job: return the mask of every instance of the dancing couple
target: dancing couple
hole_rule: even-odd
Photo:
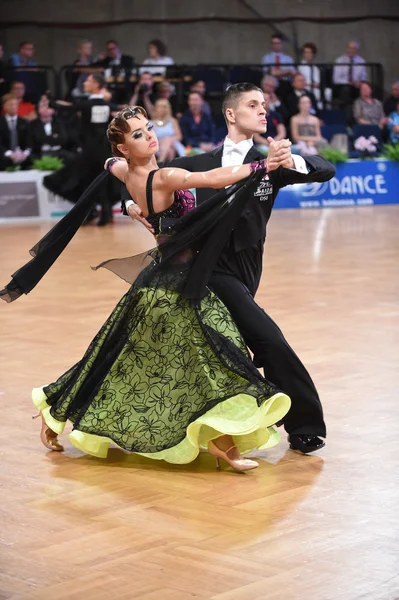
[[[332,177],[328,163],[321,169],[310,167],[306,176],[294,171],[289,141],[271,142],[268,159],[194,172],[178,167],[158,168],[155,158],[158,142],[144,110],[139,107],[125,108],[111,122],[107,132],[115,158],[107,160],[107,169],[125,184],[139,211],[157,236],[157,247],[139,256],[110,260],[100,265],[123,277],[131,286],[93,340],[82,359],[53,384],[33,390],[33,401],[43,419],[41,439],[50,450],[63,450],[57,438],[69,419],[73,424],[70,441],[83,451],[104,458],[111,443],[128,451],[178,464],[192,462],[202,448],[239,471],[247,471],[259,464],[242,456],[254,449],[272,447],[280,439],[274,424],[285,420],[290,407],[289,397],[260,373],[252,361],[233,314],[212,281],[217,273],[236,278],[234,274],[220,273],[220,263],[227,252],[234,252],[239,267],[245,248],[234,250],[233,242],[240,244],[240,222],[248,218],[253,202],[260,203],[259,192],[273,184],[273,173],[281,185],[298,177],[303,181]],[[104,174],[93,183],[73,208],[31,251],[34,258],[17,272],[8,286],[0,292],[0,297],[9,302],[32,290],[69,242],[91,209],[99,189],[106,182]],[[248,123],[256,118],[259,128],[266,129],[266,117],[260,89],[243,85],[244,89],[235,86],[226,93],[224,108],[227,121],[236,124],[236,115],[244,110]],[[197,206],[189,188],[221,190]]]

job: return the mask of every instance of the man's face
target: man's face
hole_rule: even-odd
[[[270,78],[266,78],[263,82],[262,84],[262,88],[265,93],[272,94],[275,92],[275,85],[274,80]]]
[[[188,104],[189,108],[193,113],[197,113],[201,112],[203,104],[203,100],[200,94],[198,93],[191,93],[188,98]]]
[[[266,112],[267,113],[269,113],[270,107],[271,97],[270,99],[270,94],[266,93],[263,94],[264,98],[264,104]]]
[[[238,129],[250,136],[256,133],[265,133],[267,128],[266,112],[265,101],[263,93],[257,90],[252,91],[243,92],[236,101],[234,105],[226,110],[226,115],[229,123],[235,124]]]
[[[9,99],[4,105],[4,110],[5,114],[6,114],[13,117],[17,115],[18,109],[18,100],[13,98],[14,99]]]
[[[114,59],[118,57],[119,52],[119,48],[118,47],[115,43],[111,42],[108,44],[106,49],[107,55],[110,59]]]
[[[206,85],[204,81],[200,80],[193,85],[192,90],[197,92],[201,95],[204,96],[206,92]]]
[[[52,118],[54,113],[54,109],[43,103],[41,105],[40,103],[38,110],[40,118],[45,121],[50,121]]]
[[[304,59],[308,62],[311,62],[313,59],[313,51],[311,48],[307,47],[305,47],[303,51],[303,55]]]
[[[399,98],[399,83],[394,83],[392,86],[392,96],[395,98]]]
[[[19,83],[15,83],[12,87],[11,92],[18,100],[21,100],[23,97],[25,93],[25,87],[23,83],[21,82],[17,82]]]
[[[273,52],[277,53],[281,53],[282,51],[283,45],[282,41],[278,38],[272,38],[272,46]]]
[[[350,42],[348,43],[347,52],[348,56],[352,58],[353,57],[357,54],[358,48],[358,47],[356,42]]]
[[[81,45],[80,52],[82,56],[87,56],[87,57],[91,56],[92,52],[92,43],[90,42],[86,42]]]
[[[34,45],[30,43],[26,43],[21,47],[20,52],[21,56],[28,59],[32,58],[34,54]]]
[[[149,73],[143,73],[140,77],[140,85],[146,85],[150,88],[154,87],[153,86],[153,78],[151,74]]]
[[[98,90],[98,85],[96,81],[94,80],[92,75],[89,75],[83,84],[84,92],[88,94],[93,94],[97,92]]]
[[[301,91],[305,89],[305,79],[303,75],[299,74],[297,74],[294,78],[293,83],[294,84],[292,84],[295,90]]]

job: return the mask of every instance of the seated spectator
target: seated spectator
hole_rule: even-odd
[[[176,116],[180,116],[176,113],[178,113],[180,109],[178,103],[174,86],[170,83],[166,81],[161,81],[158,85],[156,89],[156,99],[164,99],[168,100],[172,108],[172,113]]]
[[[386,121],[384,115],[382,103],[378,100],[372,97],[373,90],[371,85],[367,82],[362,82],[360,86],[360,97],[355,101],[353,109],[354,114],[354,118],[357,124],[372,125],[377,125],[381,128],[383,127]]]
[[[133,95],[130,100],[129,104],[132,106],[142,106],[147,112],[149,117],[151,118],[154,107],[154,103],[156,99],[156,94],[155,94],[153,77],[150,72],[145,71],[140,74],[139,79],[135,87]]]
[[[183,143],[187,146],[194,148],[199,148],[206,152],[213,149],[213,123],[211,117],[203,112],[203,97],[197,92],[190,92],[188,98],[188,109],[183,115],[180,120],[180,125],[183,135]]]
[[[132,56],[122,53],[117,42],[113,40],[109,40],[106,44],[106,51],[105,55],[99,56],[96,65],[104,68],[104,76],[107,81],[112,78],[109,82],[109,86],[113,94],[113,100],[118,103],[125,103],[128,97],[130,82],[129,80],[133,65],[134,60]]]
[[[254,142],[261,151],[266,151],[268,147],[267,137],[272,137],[276,141],[286,138],[286,129],[281,114],[270,109],[271,98],[269,93],[264,93],[265,106],[267,114],[267,131],[263,134],[259,134],[255,133],[253,137]]]
[[[18,81],[14,81],[11,85],[10,93],[18,100],[18,116],[25,119],[30,120],[37,118],[35,107],[33,103],[24,101],[25,91],[25,86],[23,82]]]
[[[82,70],[78,70],[68,73],[68,83],[71,95],[76,98],[83,97],[85,96],[84,89],[84,83],[89,74],[85,68],[90,66],[93,64],[92,51],[92,42],[87,39],[83,39],[78,43],[77,52],[77,59],[72,63],[76,67],[82,67]]]
[[[397,81],[392,84],[391,91],[391,95],[384,101],[383,106],[385,115],[388,116],[392,113],[396,111],[398,100],[399,102],[399,81]]]
[[[206,99],[206,84],[204,80],[198,80],[194,82],[193,82],[190,87],[190,92],[196,92],[200,94],[203,99],[203,107],[202,109],[204,113],[210,115],[208,116],[212,117],[212,111],[210,105]]]
[[[181,142],[183,137],[178,121],[173,117],[170,102],[166,99],[158,99],[155,103],[152,117],[154,126],[154,130],[159,141],[158,161],[164,161],[179,156],[185,156],[185,148]]]
[[[171,57],[167,56],[167,49],[165,44],[160,39],[154,39],[149,42],[147,48],[147,58],[143,61],[142,65],[153,65],[148,67],[147,66],[140,68],[140,73],[146,72],[153,74],[158,74],[164,76],[166,75],[166,66],[174,64],[174,60]]]
[[[298,68],[298,72],[304,76],[306,89],[313,93],[317,101],[319,109],[323,107],[323,99],[331,103],[332,93],[331,87],[325,89],[322,98],[321,83],[321,75],[320,68],[313,64],[317,53],[317,48],[315,44],[310,42],[303,45],[302,50],[302,57],[301,64]]]
[[[389,115],[388,126],[389,134],[390,132],[389,141],[393,144],[399,144],[399,98],[398,100],[396,110]]]
[[[19,48],[19,52],[11,55],[10,60],[10,64],[15,67],[29,67],[36,66],[37,63],[34,59],[34,46],[30,41],[25,41],[20,43]]]
[[[298,113],[299,109],[299,101],[302,96],[307,96],[311,101],[311,113],[317,115],[318,113],[317,101],[314,95],[306,89],[305,78],[301,73],[297,73],[294,77],[292,84],[292,91],[285,97],[282,108],[282,112],[287,124],[290,122],[291,117]]]
[[[296,70],[294,66],[294,61],[292,57],[283,53],[283,37],[275,33],[272,37],[272,52],[269,53],[263,56],[262,61],[261,59],[262,64],[267,65],[264,70],[274,76],[279,81],[282,79],[290,79],[295,74]]]
[[[347,53],[341,56],[335,60],[335,65],[333,71],[333,82],[334,86],[333,94],[337,104],[338,108],[345,108],[348,120],[350,123],[352,116],[351,104],[359,95],[360,82],[367,80],[367,71],[364,65],[365,61],[358,53],[360,45],[357,41],[349,41],[347,48]]]
[[[320,122],[318,118],[311,113],[312,107],[312,102],[310,97],[305,95],[300,97],[299,102],[299,113],[291,118],[290,125],[292,142],[297,144],[299,149],[302,154],[307,155],[317,154],[320,149],[328,145],[327,141],[322,137],[320,127]]]
[[[40,158],[44,155],[56,156],[62,159],[66,162],[72,160],[75,154],[67,150],[68,143],[69,141],[67,131],[61,120],[54,116],[54,110],[42,99],[38,107],[39,117],[30,123],[30,137],[32,153],[32,159]]]
[[[29,168],[31,162],[30,157],[31,151],[30,146],[29,123],[24,119],[18,117],[18,101],[12,94],[6,94],[3,98],[4,115],[0,116],[0,170],[4,170],[9,167]]]
[[[281,102],[280,98],[276,94],[276,90],[278,86],[278,80],[274,77],[270,75],[265,75],[262,80],[261,85],[263,92],[269,94],[270,98],[270,110],[280,112],[281,106]]]

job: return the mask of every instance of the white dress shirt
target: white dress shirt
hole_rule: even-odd
[[[344,55],[336,59],[333,74],[333,83],[339,85],[346,85],[350,83],[350,73],[352,68],[352,81],[367,81],[367,71],[364,65],[365,61],[363,58],[357,55],[351,58],[346,55]],[[352,63],[352,67],[349,63]]]

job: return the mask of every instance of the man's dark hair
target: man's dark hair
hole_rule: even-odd
[[[30,44],[34,45],[29,41],[28,40],[20,42],[19,46],[19,50],[20,49],[26,45],[32,45]]]
[[[99,85],[100,89],[104,88],[106,83],[104,76],[100,73],[98,72],[97,72],[90,74],[92,75],[92,79]]]
[[[263,91],[259,87],[254,84],[250,83],[237,83],[229,86],[226,90],[224,94],[222,105],[222,111],[225,116],[227,108],[231,108],[234,104],[235,105],[242,94],[247,92],[254,91],[260,91],[263,95]]]
[[[106,42],[106,46],[107,46],[112,43],[113,44],[119,48],[119,43],[115,40],[111,39]]]
[[[302,47],[302,52],[307,48],[311,50],[315,56],[317,53],[317,46],[312,42],[307,42],[309,43],[305,43]]]
[[[282,35],[280,34],[273,34],[271,38],[272,40],[275,39],[279,39],[282,43],[284,40],[284,39]]]

